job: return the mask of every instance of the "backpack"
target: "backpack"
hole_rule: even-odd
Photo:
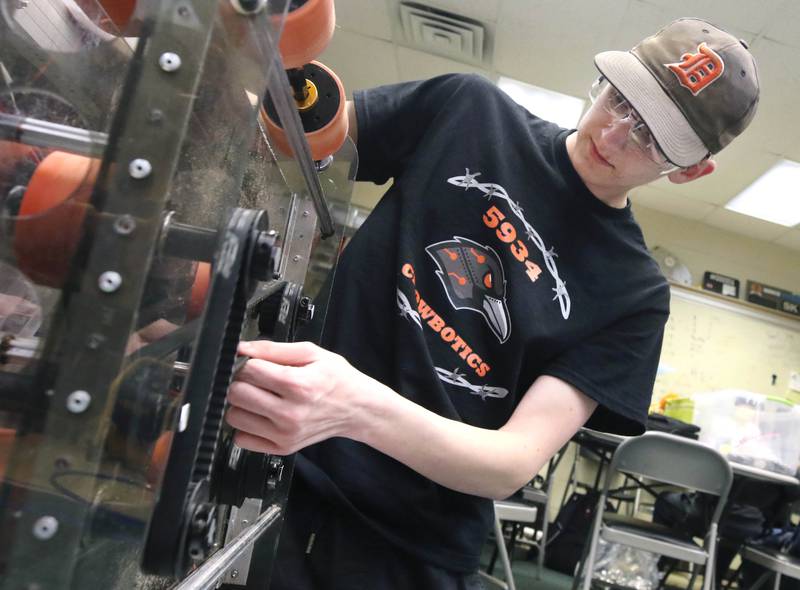
[[[599,492],[591,490],[584,494],[572,493],[568,500],[561,508],[554,522],[550,526],[546,548],[545,563],[547,568],[572,576],[582,555],[583,547],[587,541],[592,524],[597,503],[600,496]]]

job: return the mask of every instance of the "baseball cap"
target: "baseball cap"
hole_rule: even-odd
[[[609,51],[595,55],[595,65],[607,80],[627,99],[649,128],[665,155],[677,166],[687,167],[698,162],[708,155],[718,153],[746,128],[754,116],[759,98],[759,85],[756,63],[744,42],[704,20],[693,18],[682,18],[671,23],[629,51]]]

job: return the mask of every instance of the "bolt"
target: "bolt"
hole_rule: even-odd
[[[333,161],[333,156],[331,155],[326,157],[321,160],[315,161],[315,167],[317,172],[322,172],[328,169],[331,165]]]
[[[292,262],[299,262],[301,260],[301,256],[299,255],[295,255],[292,260],[294,261]]]
[[[58,523],[57,519],[51,516],[44,516],[35,521],[32,532],[35,538],[42,541],[51,539],[56,533],[58,529]]]
[[[303,217],[307,217],[311,214],[310,213],[308,210],[304,210],[302,214]]]
[[[89,407],[91,400],[91,396],[87,391],[81,390],[77,390],[67,396],[66,405],[67,409],[72,413],[78,414],[84,412]]]
[[[238,13],[245,15],[252,15],[261,11],[266,4],[267,0],[231,0],[231,4]]]
[[[242,520],[242,525],[247,525],[249,524],[249,520],[245,519]]]
[[[171,52],[164,52],[159,58],[159,64],[162,70],[166,72],[173,72],[179,69],[181,65],[181,59],[178,54]]]
[[[105,340],[105,338],[103,335],[96,333],[92,333],[87,337],[86,346],[91,350],[97,350],[100,346]]]
[[[307,323],[313,320],[315,309],[314,305],[309,297],[302,297],[299,303],[298,314],[298,321],[302,323]]]
[[[148,160],[141,158],[136,158],[129,163],[129,172],[130,176],[137,180],[145,178],[151,174],[152,166]]]
[[[164,116],[163,112],[159,109],[155,108],[150,111],[148,119],[149,118],[150,123],[157,124],[163,120]]]
[[[119,289],[122,283],[122,277],[117,271],[104,271],[98,279],[98,285],[101,291],[108,293],[112,293]]]
[[[231,577],[232,579],[236,579],[238,577],[239,573],[237,569],[233,569],[231,572]]]
[[[113,227],[115,232],[120,235],[130,235],[134,230],[136,226],[136,221],[132,216],[128,214],[124,214],[117,218],[114,222]]]

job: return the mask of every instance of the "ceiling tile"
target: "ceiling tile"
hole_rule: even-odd
[[[783,0],[780,11],[773,13],[769,22],[763,31],[764,36],[770,39],[783,43],[796,46],[800,45],[800,35],[798,32],[798,22],[800,22],[800,4],[795,0]]]
[[[737,213],[720,207],[716,209],[703,219],[703,223],[728,231],[748,236],[757,239],[765,241],[773,241],[786,233],[787,228],[782,226]]]
[[[390,17],[390,8],[386,0],[337,0],[335,5],[337,26],[347,30],[354,31],[364,35],[388,40],[392,40],[392,25]]]
[[[792,228],[775,240],[775,244],[789,248],[796,251],[800,251],[800,229],[796,228]]]
[[[662,22],[657,29],[675,19],[687,16],[702,18],[732,33],[734,28],[755,33],[762,31],[773,18],[774,14],[779,10],[783,0],[762,0],[758,2],[732,2],[728,0],[632,0],[628,10],[634,10],[637,4],[646,6],[650,12],[657,13]]]
[[[479,73],[494,80],[493,75],[488,72],[477,67],[452,60],[432,54],[398,46],[397,50],[397,61],[400,80],[414,80],[425,79],[447,73],[457,72],[462,73]]]
[[[396,82],[399,80],[395,53],[395,46],[389,42],[342,29],[337,31],[327,49],[320,57],[320,61],[332,68],[341,79],[348,96],[355,90]]]
[[[717,164],[717,168],[712,174],[684,184],[674,186],[675,191],[686,197],[716,205],[723,205],[753,182],[778,161],[779,157],[765,152],[755,150],[749,146],[744,136],[731,144],[713,157]]]
[[[597,0],[589,3],[579,0],[544,0],[534,4],[527,2],[510,2],[502,4],[495,35],[495,68],[498,73],[539,86],[574,96],[584,97],[597,73],[593,63],[594,54],[609,48],[624,14],[625,3],[614,0]]]
[[[630,196],[633,203],[688,219],[699,220],[708,215],[715,207],[710,204],[686,197],[677,193],[668,186],[660,183],[656,186],[646,186],[635,189]]]
[[[798,129],[800,125],[800,108],[796,97],[800,94],[800,69],[796,66],[800,61],[800,47],[794,47],[761,38],[755,40],[750,47],[758,65],[761,93],[757,115],[746,132],[748,139],[755,144],[775,153],[782,153],[797,142],[797,134],[787,133],[787,129]]]

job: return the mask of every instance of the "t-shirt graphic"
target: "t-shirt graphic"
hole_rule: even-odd
[[[436,273],[444,288],[451,304],[457,310],[471,310],[481,314],[492,331],[501,343],[507,340],[511,331],[511,324],[505,298],[506,292],[506,282],[500,258],[492,248],[462,237],[456,236],[451,240],[443,241],[427,246],[426,250],[438,267]]]

